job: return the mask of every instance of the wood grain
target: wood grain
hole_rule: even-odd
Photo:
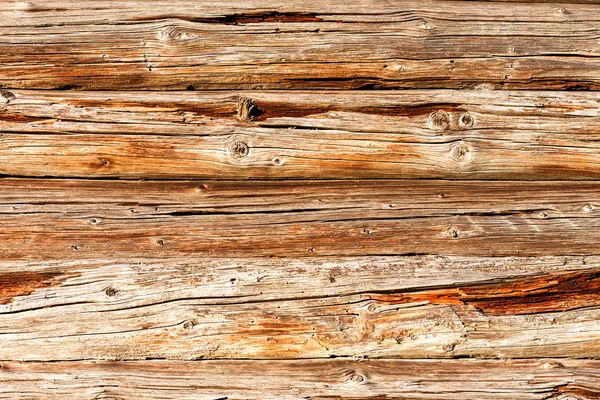
[[[310,92],[71,92],[14,90],[3,92],[0,108],[0,174],[12,176],[46,177],[124,178],[313,179],[434,178],[469,179],[600,179],[600,110],[596,94],[555,92],[418,90],[414,91],[324,92],[316,96]]]
[[[505,1],[407,0],[316,1],[28,0],[0,2],[0,399],[319,399],[504,399],[589,400],[600,398],[600,255],[600,99],[600,3],[595,0],[509,0]]]
[[[233,259],[211,258],[96,260],[29,262],[1,262],[0,267],[1,298],[0,313],[0,360],[49,361],[87,359],[129,360],[164,358],[178,360],[221,359],[295,359],[349,356],[366,358],[406,358],[499,357],[520,358],[543,357],[588,357],[600,354],[600,299],[597,294],[600,286],[600,261],[599,257],[518,257],[500,258],[410,256],[404,257],[313,258],[301,259]]]
[[[351,89],[392,88],[472,88],[476,87],[598,90],[599,86],[597,28],[600,6],[596,4],[529,2],[396,1],[390,2],[367,0],[353,4],[340,0],[327,2],[265,1],[247,0],[230,3],[207,1],[61,1],[6,2],[0,6],[0,27],[3,33],[0,42],[0,88],[145,89]]]
[[[118,362],[3,363],[0,372],[0,399],[93,399],[106,398],[223,400],[252,399],[313,399],[317,400],[336,399],[358,400],[363,399],[457,399],[567,399],[590,400],[600,397],[599,362],[588,360],[545,359],[524,361],[497,361],[455,360],[451,361],[401,360],[296,360],[292,362],[230,361],[172,362],[166,361]]]
[[[600,183],[594,182],[376,181],[300,181],[274,182],[164,181],[52,180],[3,179],[0,195],[0,258],[5,259],[78,259],[116,257],[137,257],[212,256],[233,257],[274,256],[283,257],[426,254],[487,256],[586,255],[598,254],[600,220],[598,216]]]

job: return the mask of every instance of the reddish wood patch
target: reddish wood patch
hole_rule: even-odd
[[[0,304],[7,304],[12,302],[15,297],[29,295],[38,289],[53,286],[59,284],[71,275],[65,276],[62,271],[44,272],[22,271],[24,272],[12,272],[0,274]]]
[[[600,271],[596,270],[582,271],[521,277],[471,285],[434,289],[396,295],[372,296],[379,300],[394,303],[422,302],[426,301],[435,304],[443,304],[456,305],[461,304],[470,305],[487,314],[496,315],[519,315],[566,311],[586,307],[592,307],[600,305]]]

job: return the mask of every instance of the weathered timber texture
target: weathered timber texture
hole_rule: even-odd
[[[301,259],[254,259],[191,258],[163,260],[146,259],[26,262],[1,262],[0,267],[0,360],[148,359],[159,358],[191,360],[208,359],[290,359],[350,356],[366,358],[537,357],[600,357],[600,299],[597,295],[600,285],[600,260],[597,256],[585,257],[490,258],[413,256],[407,257],[313,258]]]
[[[447,0],[276,1],[88,0],[0,0],[0,399],[134,399],[267,400],[501,399],[600,400],[600,113],[600,3],[596,0],[451,1]]]
[[[600,110],[597,95],[593,93],[428,90],[379,92],[323,92],[318,95],[308,92],[176,92],[70,92],[13,90],[0,93],[5,101],[0,103],[0,174],[18,176],[153,178],[281,179],[286,178],[338,179],[383,178],[540,179],[600,179]]]
[[[439,361],[433,360],[340,360],[253,361],[204,361],[195,363],[162,361],[122,362],[3,363],[0,372],[0,398],[5,399],[159,399],[228,400],[257,399],[316,400],[349,399],[393,400],[408,399],[539,399],[579,399],[596,399],[600,397],[600,361],[558,359],[496,361],[468,360]]]
[[[37,0],[33,1],[7,1],[0,5],[0,87],[10,88],[143,89],[259,89],[469,88],[483,87],[498,88],[581,89],[596,90],[600,87],[598,29],[600,4],[512,3],[448,1],[386,1],[368,0],[352,3],[340,0],[324,2],[270,1],[139,1]]]
[[[590,255],[599,253],[600,229],[599,207],[600,183],[592,182],[392,181],[289,181],[285,182],[151,181],[65,180],[59,179],[3,179],[0,195],[0,258],[5,259],[81,259],[105,257],[229,256],[233,257],[276,256],[282,257],[313,256],[431,254],[493,256]]]

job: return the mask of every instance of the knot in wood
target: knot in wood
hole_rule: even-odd
[[[442,110],[440,110],[433,113],[429,116],[429,122],[432,127],[437,129],[444,130],[448,128],[450,123],[450,118],[449,114]]]
[[[591,204],[590,204],[583,206],[583,211],[587,213],[594,211],[595,207]]]
[[[350,376],[349,381],[356,383],[361,383],[365,381],[365,376],[361,374],[357,373],[354,373]]]
[[[473,116],[472,116],[469,114],[464,114],[460,116],[459,121],[460,125],[463,127],[468,128],[473,126],[475,121],[474,120]]]
[[[455,346],[455,344],[453,343],[447,343],[442,346],[442,349],[447,352],[450,352],[454,350]]]
[[[242,158],[248,155],[249,153],[249,147],[245,142],[238,140],[231,142],[228,147],[230,155],[235,158]]]
[[[14,93],[4,89],[0,89],[0,100],[1,98],[3,102],[7,104],[16,99],[16,95]]]
[[[561,363],[557,361],[551,361],[544,363],[543,367],[546,368],[552,369],[555,368],[564,368],[564,365]]]
[[[436,26],[431,23],[427,21],[423,20],[421,24],[421,27],[426,30],[430,30],[434,28]]]
[[[469,160],[470,158],[470,150],[469,146],[465,143],[461,142],[451,148],[451,156],[454,161],[459,162],[464,162]]]
[[[454,238],[458,238],[460,235],[457,229],[453,228],[449,228],[447,232],[450,237]]]
[[[195,39],[196,35],[181,29],[177,27],[166,27],[160,31],[158,35],[159,40],[168,41],[182,41]]]
[[[194,321],[190,320],[188,320],[183,323],[183,328],[187,330],[189,330],[193,328],[196,325]]]
[[[244,121],[249,121],[260,115],[260,112],[256,104],[255,100],[247,97],[241,97],[238,102],[237,107],[237,119]]]
[[[111,297],[115,296],[118,292],[118,290],[112,287],[109,287],[105,289],[105,294],[110,297]]]

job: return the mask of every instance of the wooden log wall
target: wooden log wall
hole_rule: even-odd
[[[292,1],[70,0],[0,1],[0,399],[192,399],[211,400],[276,399],[527,399],[600,400],[600,3],[594,0],[501,1],[431,0]]]

